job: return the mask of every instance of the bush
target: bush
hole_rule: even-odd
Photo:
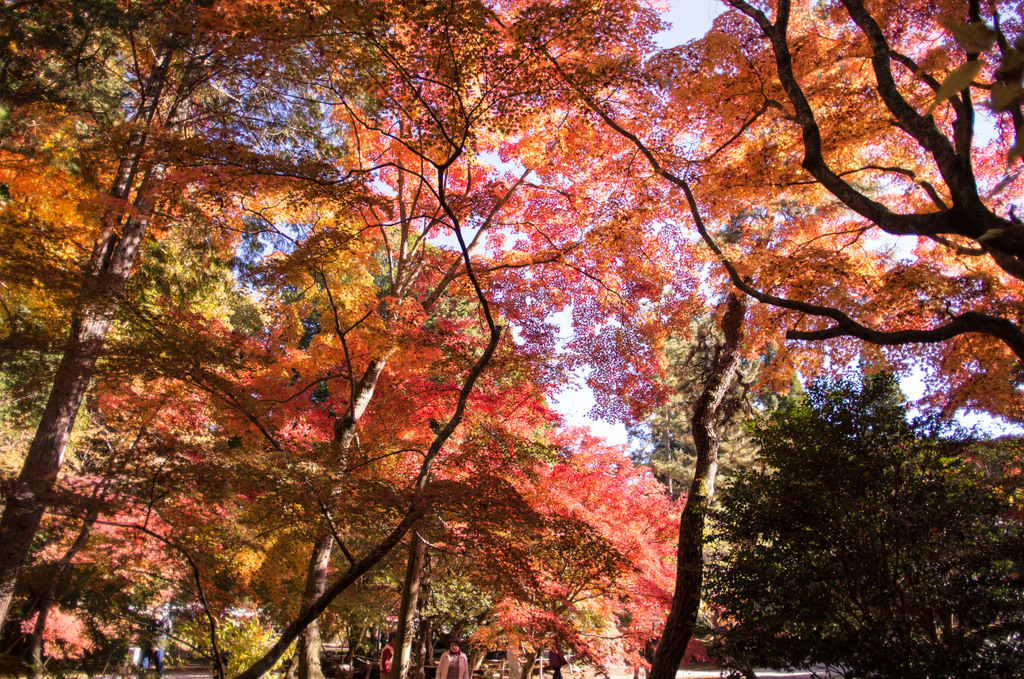
[[[1024,558],[1021,523],[1011,515],[1007,492],[985,476],[974,460],[986,451],[923,420],[910,421],[893,377],[879,374],[859,382],[819,383],[789,402],[755,431],[760,460],[721,495],[721,508],[715,515],[716,537],[726,548],[709,570],[709,597],[729,622],[719,635],[717,653],[759,665],[794,668],[824,665],[861,678],[1024,677],[1024,598],[1019,566]]]
[[[225,660],[225,667],[230,677],[246,669],[254,662],[263,656],[273,643],[277,641],[278,634],[273,627],[256,615],[225,615],[218,622],[218,648]],[[175,623],[175,635],[195,648],[201,649],[209,659],[213,657],[209,636],[209,627],[203,615],[196,615],[194,618]],[[273,669],[277,669],[285,659],[290,657],[292,651],[290,648],[275,665]]]

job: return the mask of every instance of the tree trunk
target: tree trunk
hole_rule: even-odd
[[[414,650],[414,659],[412,663],[411,675],[412,679],[423,679],[425,676],[425,667],[427,660],[427,655],[431,648],[428,642],[431,636],[432,620],[421,618],[421,622]]]
[[[359,421],[372,399],[376,385],[387,363],[389,357],[394,350],[393,349],[384,355],[371,361],[368,365],[360,381],[353,387],[350,399],[350,404],[345,415],[335,421],[333,445],[340,452],[341,464],[345,465],[345,455],[354,439]]]
[[[694,630],[701,600],[704,562],[703,546],[705,516],[712,503],[718,464],[719,439],[715,427],[718,409],[734,378],[742,357],[740,351],[748,299],[730,293],[722,323],[725,338],[714,360],[705,386],[695,405],[691,428],[697,455],[694,476],[680,521],[676,584],[668,618],[652,664],[650,679],[674,679]]]
[[[535,651],[526,654],[522,667],[521,674],[522,679],[531,679],[534,667],[537,661],[538,653]]]
[[[367,628],[364,626],[358,629],[355,635],[351,636],[348,641],[348,650],[345,663],[349,668],[347,675],[351,678],[355,678],[355,663],[356,653],[362,641],[366,634]],[[367,674],[371,673],[369,672],[372,662],[368,666]]]
[[[486,654],[484,650],[480,649],[474,649],[470,655],[468,660],[470,675],[471,675],[481,667]]]
[[[407,567],[402,593],[394,646],[395,650],[390,679],[408,679],[410,664],[414,625],[426,551],[426,543],[416,532],[411,537]]]
[[[308,607],[325,592],[328,566],[334,541],[333,534],[328,531],[320,537],[314,547],[309,567],[303,599],[303,608]],[[299,679],[323,679],[320,660],[321,642],[318,621],[314,620],[300,633],[297,652],[299,661],[298,669]]]
[[[93,375],[122,292],[138,257],[167,169],[165,165],[159,163],[149,166],[137,190],[131,214],[125,219],[127,200],[145,149],[147,135],[144,131],[131,135],[125,145],[110,194],[119,204],[107,210],[101,220],[103,229],[88,263],[62,358],[55,375],[48,400],[19,476],[6,499],[6,505],[0,521],[0,625],[8,615],[17,579],[29,553],[63,463],[64,453],[80,407]],[[166,88],[169,66],[177,50],[178,36],[171,33],[160,45],[154,66],[140,101],[136,118],[143,122],[144,129],[150,125]],[[206,57],[189,60],[178,89],[178,95],[163,124],[167,130],[179,130],[186,119],[186,98],[205,68]]]
[[[355,438],[359,421],[371,401],[379,378],[387,362],[387,355],[370,362],[362,378],[354,387],[346,414],[334,422],[334,437],[332,444],[337,452],[339,465],[344,469],[348,450]],[[302,606],[307,607],[326,590],[330,555],[333,545],[333,535],[330,530],[330,518],[325,516],[322,529],[324,533],[315,544],[309,566]],[[299,679],[323,679],[320,659],[321,640],[319,635],[318,622],[314,621],[299,637]]]

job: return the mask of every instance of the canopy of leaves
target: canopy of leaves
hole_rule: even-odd
[[[752,308],[749,356],[772,356],[759,378],[784,391],[796,366],[809,375],[863,348],[827,325],[846,313],[882,332],[880,343],[930,342],[886,354],[895,366],[929,361],[932,397],[953,409],[965,405],[1018,415],[1020,294],[1019,175],[1005,170],[1020,124],[1020,20],[1005,2],[982,8],[959,0],[748,4],[737,0],[704,39],[652,56],[658,16],[651,3],[630,0],[274,1],[21,0],[0,5],[0,449],[6,493],[29,446],[73,322],[98,308],[109,311],[113,329],[89,344],[100,354],[82,407],[18,593],[19,615],[29,621],[55,580],[61,628],[78,614],[95,645],[118,630],[115,615],[172,599],[217,621],[239,604],[260,612],[259,624],[226,634],[244,646],[296,616],[311,542],[327,525],[340,545],[331,568],[345,569],[412,516],[435,550],[437,614],[454,625],[459,607],[492,608],[494,624],[543,638],[558,634],[594,660],[618,653],[656,627],[665,600],[673,507],[646,473],[579,432],[561,432],[546,402],[578,369],[587,369],[601,415],[639,423],[660,402],[652,443],[678,453],[672,398],[696,392],[716,341],[706,329],[692,328],[693,351],[671,346],[735,283],[766,303]],[[149,219],[129,281],[96,300],[83,272],[102,265],[123,226]],[[393,555],[327,615],[327,622],[370,620],[367,607],[385,607],[401,565]],[[662,170],[652,172],[641,149],[607,125],[610,118],[632,123]],[[1000,114],[990,140],[978,135],[979,88]],[[712,235],[701,243],[686,220],[704,211]],[[667,177],[700,181],[692,206]],[[969,321],[971,330],[937,338],[929,329]],[[781,329],[828,344],[785,344]],[[726,405],[723,426],[734,428],[740,408]]]
[[[775,345],[777,372],[770,376],[781,389],[790,378],[785,364],[799,363],[804,375],[849,362],[859,352],[886,359],[896,369],[929,364],[929,397],[949,408],[976,407],[1018,416],[1021,401],[1015,391],[1024,344],[1020,328],[1021,282],[1016,263],[1022,181],[1017,161],[1006,162],[1024,121],[1016,93],[991,114],[990,94],[1020,81],[1018,68],[999,66],[1000,58],[1016,62],[1021,40],[1020,3],[918,2],[752,2],[733,0],[704,37],[647,57],[638,49],[613,60],[575,47],[570,38],[549,49],[550,58],[590,109],[619,134],[620,146],[608,136],[592,143],[607,169],[618,164],[623,189],[633,200],[659,203],[633,232],[655,229],[668,236],[664,223],[697,224],[695,233],[711,249],[677,248],[692,270],[709,272],[703,285],[719,290],[719,274],[764,304],[752,307],[752,339]],[[941,84],[967,65],[975,77],[959,78],[957,94],[951,97]],[[997,58],[980,57],[971,34],[985,35]],[[711,252],[718,264],[705,270]]]

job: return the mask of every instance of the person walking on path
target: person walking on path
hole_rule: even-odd
[[[549,652],[549,660],[548,664],[553,672],[552,679],[563,679],[561,670],[567,663],[565,658],[562,654],[558,644],[556,644],[554,648]]]
[[[394,652],[393,644],[395,636],[394,631],[388,635],[386,644],[381,652],[380,661],[380,669],[382,679],[387,678],[390,674]]]
[[[172,624],[169,609],[165,609],[157,619],[155,627],[155,634],[153,655],[155,667],[158,673],[162,674],[164,670],[164,664],[169,637],[172,632]]]
[[[449,650],[442,654],[437,668],[436,679],[470,679],[468,658],[460,649],[461,640],[457,636],[451,638],[449,642]]]
[[[154,629],[151,623],[147,621],[142,624],[140,632],[139,641],[140,654],[139,659],[139,676],[143,678],[148,671],[153,653],[154,643]]]

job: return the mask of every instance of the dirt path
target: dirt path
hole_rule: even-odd
[[[213,675],[212,669],[199,666],[169,669],[164,672],[163,679],[210,679]],[[765,670],[759,669],[754,671],[759,679],[811,679],[811,672],[783,672],[775,670]],[[676,679],[721,679],[724,675],[720,670],[708,669],[700,670],[681,670],[677,672]],[[632,679],[632,670],[626,666],[611,666],[608,679]],[[576,679],[588,679],[595,676],[591,673],[575,673]],[[156,679],[157,675],[151,671],[148,679]]]
[[[754,669],[758,679],[811,679],[813,675],[809,672],[788,672],[766,669]],[[725,675],[720,669],[700,669],[698,670],[679,670],[676,675],[676,679],[722,679]],[[609,674],[610,679],[633,679],[632,669],[627,666],[611,666]]]

